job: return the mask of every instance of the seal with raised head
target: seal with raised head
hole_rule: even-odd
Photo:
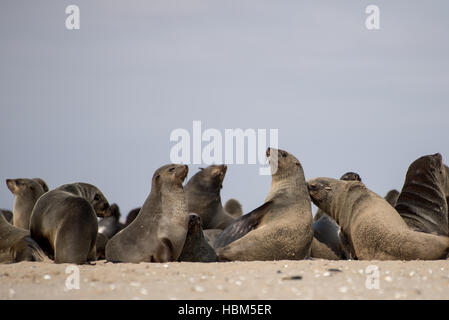
[[[188,211],[198,214],[201,217],[203,225],[203,229],[224,229],[235,220],[230,214],[225,211],[222,205],[220,193],[227,169],[227,165],[212,165],[205,168],[200,168],[200,171],[190,178],[184,188],[186,195],[188,206]]]
[[[235,219],[237,219],[243,215],[243,211],[242,206],[238,200],[234,199],[228,199],[230,200],[226,201],[224,208],[225,211]]]
[[[266,154],[271,167],[272,179],[270,191],[262,205],[248,214],[244,215],[229,226],[219,235],[214,244],[220,261],[244,260],[248,261],[257,260],[279,260],[288,259],[292,260],[303,259],[309,256],[310,248],[313,237],[311,203],[305,180],[303,169],[299,161],[292,155],[285,151],[272,148],[268,148]]]
[[[186,262],[216,262],[218,258],[215,251],[206,240],[203,233],[201,219],[199,215],[192,213],[188,215],[189,217],[188,231],[183,249],[178,260]]]
[[[437,153],[436,154],[423,156],[413,162],[408,169],[403,187],[396,203],[395,208],[410,228],[413,230],[447,236],[449,232],[448,205],[449,189],[449,172],[443,162],[441,154]]]
[[[36,242],[31,238],[28,230],[16,227],[7,222],[3,215],[0,214],[0,263],[11,263],[23,261],[43,261],[45,258],[45,254]]]
[[[98,229],[97,217],[103,217],[109,215],[109,204],[105,197],[99,189],[91,184],[83,183],[74,183],[61,186],[42,195],[35,204],[30,221],[30,233],[33,239],[37,242],[47,255],[57,263],[66,263],[83,264],[89,261],[95,260],[96,254],[96,250],[95,246]]]
[[[110,215],[101,219],[98,224],[99,228],[98,227],[98,232],[103,234],[109,239],[111,238],[117,233],[125,227],[121,222],[120,224],[120,219],[121,215],[119,206],[115,203],[114,203],[110,205]]]
[[[315,221],[313,225],[314,233],[314,239],[330,248],[339,259],[352,259],[356,258],[351,253],[352,251],[340,227],[331,217],[319,208],[317,213],[315,216]],[[352,172],[348,172],[340,177],[340,180],[345,181],[362,181],[362,180],[359,174]],[[317,250],[315,245],[315,250],[312,250],[311,257],[320,258],[326,258],[319,253],[324,252],[328,257],[329,255],[323,250]],[[317,215],[320,219],[316,219]]]
[[[13,221],[14,226],[28,230],[30,225],[30,219],[31,213],[36,202],[39,198],[41,196],[45,193],[45,189],[43,188],[43,184],[45,184],[42,179],[32,179],[20,178],[18,179],[7,179],[6,182],[8,189],[14,194]]]
[[[384,198],[391,206],[395,207],[395,206],[397,202],[398,196],[399,198],[400,193],[398,190],[394,189],[388,191]]]
[[[446,258],[449,250],[449,237],[433,235],[411,230],[392,206],[383,198],[368,189],[363,183],[356,181],[343,181],[330,178],[318,178],[308,181],[308,187],[313,203],[330,215],[339,225],[346,236],[358,259],[363,260],[433,260]]]
[[[187,233],[189,217],[187,211],[187,205],[182,184],[188,173],[187,165],[169,164],[157,169],[153,176],[151,191],[135,220],[129,225],[109,240],[106,246],[106,260],[113,262],[129,262],[133,263],[146,262],[162,262],[177,261],[183,248]]]

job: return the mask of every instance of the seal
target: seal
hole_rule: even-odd
[[[239,218],[229,226],[219,235],[214,244],[220,261],[232,261],[236,260],[247,261],[260,260],[260,261],[288,259],[292,260],[303,259],[309,256],[310,248],[313,238],[311,203],[305,180],[303,169],[299,161],[292,155],[285,151],[272,148],[268,148],[266,154],[271,167],[272,179],[270,191],[262,205],[251,212]]]
[[[34,179],[18,178],[20,179],[7,179],[6,182],[8,189],[13,193],[15,197],[14,201],[13,214],[13,224],[14,226],[28,230],[30,225],[30,218],[32,210],[36,202],[45,192],[44,187],[43,189],[42,184]]]
[[[29,231],[15,227],[8,222],[6,220],[3,215],[0,214],[0,263],[13,263],[23,261],[43,261],[45,258],[45,254],[39,246],[30,236]]]
[[[44,192],[48,192],[49,190],[49,188],[47,184],[43,179],[39,178],[34,178],[32,179],[39,183],[42,187],[44,191]]]
[[[127,216],[125,224],[125,227],[132,223],[131,222],[135,220],[135,219],[139,213],[141,209],[142,208],[138,207],[130,211]]]
[[[315,221],[313,225],[314,233],[314,237],[319,242],[325,245],[332,250],[335,255],[340,259],[351,259],[355,258],[351,253],[352,251],[345,237],[337,223],[322,210],[320,208],[314,218]],[[352,172],[348,172],[340,177],[340,180],[345,181],[362,181],[362,180],[359,174]],[[314,255],[321,252],[317,250],[313,250],[310,257],[324,258],[322,255],[318,256]],[[315,218],[319,215],[319,219]]]
[[[196,214],[192,213],[189,216],[188,230],[184,246],[182,251],[178,260],[188,262],[215,262],[219,260],[214,250],[205,239],[202,228],[202,224],[200,216]]]
[[[222,185],[227,169],[227,165],[212,165],[206,168],[200,168],[200,171],[190,178],[184,188],[186,195],[188,206],[188,211],[198,214],[201,217],[203,225],[203,229],[223,229],[230,225],[235,219],[223,209],[220,193]]]
[[[243,214],[242,206],[238,200],[234,199],[229,199],[225,204],[224,209],[225,211],[235,219],[236,219],[242,216]]]
[[[411,229],[413,230],[447,236],[449,233],[448,212],[449,182],[449,172],[443,162],[441,154],[437,153],[436,154],[423,156],[414,161],[409,167],[406,175],[404,184],[396,203],[395,208],[400,215]]]
[[[9,210],[4,209],[0,209],[0,214],[2,214],[6,220],[7,222],[12,224],[13,222],[13,213]]]
[[[110,215],[101,219],[98,224],[99,228],[98,227],[98,232],[103,234],[109,239],[111,238],[117,233],[125,227],[119,220],[121,215],[119,206],[114,203],[110,205]]]
[[[109,240],[106,246],[106,260],[113,262],[129,262],[133,263],[146,262],[162,262],[177,261],[183,248],[187,233],[189,217],[187,211],[187,205],[182,184],[188,173],[188,167],[184,165],[170,164],[157,169],[153,176],[151,191],[137,217],[132,223]]]
[[[108,241],[109,240],[107,236],[101,233],[97,233],[96,244],[96,260],[104,260],[105,258],[105,248]]]
[[[343,181],[330,178],[318,178],[309,180],[308,186],[313,203],[326,212],[337,222],[346,236],[358,259],[365,260],[433,260],[445,258],[449,251],[449,237],[440,236],[418,232],[411,230],[392,206],[384,199],[368,189],[363,183],[356,181]]]
[[[89,261],[95,260],[96,254],[96,250],[95,245],[97,236],[98,226],[97,217],[109,216],[109,204],[105,197],[99,189],[91,184],[83,183],[73,183],[64,185],[57,188],[46,193],[39,198],[34,207],[31,215],[30,224],[30,233],[32,238],[37,242],[47,255],[57,263],[66,263],[83,264]]]
[[[310,253],[310,257],[312,258],[330,260],[338,260],[340,259],[328,246],[323,243],[319,241],[314,237],[311,244]]]
[[[398,190],[394,189],[388,191],[384,198],[392,207],[396,207],[395,206],[397,202],[398,196],[399,198],[400,193]]]

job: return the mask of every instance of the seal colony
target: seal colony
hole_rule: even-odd
[[[322,177],[306,181],[302,165],[296,157],[284,150],[267,148],[266,155],[272,171],[270,191],[261,205],[245,215],[239,200],[230,199],[222,206],[221,193],[227,170],[227,165],[213,165],[200,169],[183,185],[189,171],[187,165],[169,164],[160,167],[153,174],[150,192],[142,206],[130,211],[124,224],[120,223],[120,210],[117,204],[110,204],[98,187],[85,183],[70,183],[51,190],[42,178],[6,179],[6,186],[14,195],[13,210],[0,209],[0,263],[53,260],[57,263],[91,264],[96,260],[106,260],[115,263],[164,262],[177,261],[181,262],[256,261],[312,259],[407,260],[426,260],[449,259],[449,169],[443,162],[443,157],[438,153],[421,157],[410,163],[401,192],[392,190],[383,198],[369,189],[357,173],[349,172],[338,179]],[[311,208],[312,201],[319,209],[313,219]]]

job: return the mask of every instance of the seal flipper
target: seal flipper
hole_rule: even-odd
[[[270,206],[272,202],[268,201],[248,214],[244,215],[235,221],[224,230],[217,238],[214,244],[214,248],[218,249],[219,248],[226,246],[230,243],[235,241],[241,238],[251,231],[256,229],[264,215],[267,213]]]

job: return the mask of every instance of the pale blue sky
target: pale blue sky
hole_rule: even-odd
[[[151,175],[157,168],[169,162],[170,132],[177,128],[192,129],[192,120],[201,120],[204,128],[244,128],[279,129],[279,146],[296,156],[302,162],[307,179],[319,176],[339,177],[347,171],[357,171],[370,188],[383,196],[391,188],[401,188],[407,167],[418,156],[438,152],[449,158],[448,128],[449,110],[449,1],[255,1],[168,0],[134,1],[33,1],[9,0],[0,2],[0,144],[1,156],[0,179],[38,176],[44,178],[52,188],[68,182],[82,181],[96,184],[111,202],[118,202],[125,216],[131,208],[142,205],[149,192]],[[269,189],[270,177],[258,175],[258,165],[230,165],[222,193],[223,200],[234,196],[241,201],[246,213],[261,204]],[[65,6],[76,3],[81,9],[81,29],[73,32],[65,29]],[[365,6],[375,4],[380,7],[381,31],[368,31],[365,27]],[[0,186],[0,208],[12,208],[14,198],[3,182]],[[189,177],[197,170],[197,166],[191,166]]]

